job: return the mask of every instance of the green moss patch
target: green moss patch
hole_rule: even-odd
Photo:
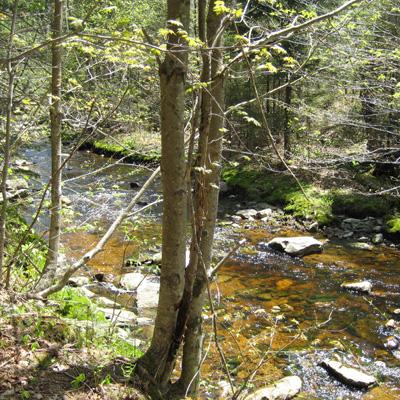
[[[258,170],[250,165],[241,166],[231,165],[224,169],[222,175],[223,180],[239,194],[245,196],[247,200],[254,200],[280,206],[286,211],[297,217],[316,221],[321,225],[326,225],[333,221],[336,216],[342,215],[355,218],[364,218],[368,216],[385,218],[400,208],[400,200],[392,196],[375,196],[342,189],[324,189],[312,183],[310,179],[302,179],[301,182],[305,195],[293,177],[284,173],[280,173]],[[400,218],[400,214],[391,220],[388,229],[397,230],[396,218]],[[400,232],[400,219],[397,226]]]

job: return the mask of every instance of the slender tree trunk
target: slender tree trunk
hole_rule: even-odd
[[[176,33],[169,35],[168,42],[169,51],[160,67],[162,153],[161,162],[162,186],[163,191],[162,254],[161,282],[157,314],[152,341],[148,350],[138,363],[139,375],[143,369],[153,379],[153,383],[161,393],[168,389],[171,360],[170,346],[174,336],[178,311],[182,297],[184,286],[186,242],[186,202],[187,198],[184,129],[185,84],[187,69],[187,53],[180,51],[186,43],[177,30],[182,29],[188,31],[190,16],[190,0],[168,0],[168,18],[169,24],[168,28]],[[179,21],[183,25],[179,26],[175,21]]]
[[[48,248],[45,271],[45,277],[44,281],[52,280],[56,272],[59,256],[61,221],[61,197],[62,193],[61,184],[62,180],[61,157],[62,150],[61,137],[61,123],[62,119],[61,108],[62,59],[62,46],[59,42],[52,45],[52,69],[51,92],[50,117],[51,131],[51,198],[50,221]],[[54,0],[54,10],[52,30],[52,37],[55,39],[62,35],[62,16],[63,0]]]
[[[210,172],[204,175],[202,180],[195,193],[195,204],[202,209],[204,214],[198,249],[200,253],[197,257],[198,261],[197,273],[192,294],[192,301],[190,313],[186,328],[182,364],[182,371],[179,384],[183,391],[195,395],[197,391],[200,378],[199,368],[202,355],[202,344],[203,340],[202,325],[202,314],[205,298],[205,290],[208,283],[206,272],[209,268],[211,263],[215,225],[217,216],[222,146],[224,119],[224,76],[219,73],[223,63],[223,55],[221,50],[214,50],[209,53],[211,64],[204,63],[203,68],[210,68],[209,76],[213,79],[208,93],[205,91],[204,95],[209,103],[202,110],[202,119],[208,121],[200,131],[200,143],[199,152],[204,161],[204,168]],[[208,46],[218,47],[222,46],[222,35],[216,39],[223,17],[214,13],[215,1],[210,1],[207,22]]]
[[[285,117],[285,123],[283,128],[284,150],[284,159],[288,161],[291,157],[291,135],[290,116],[290,112],[289,108],[291,104],[292,93],[292,89],[291,85],[287,85],[285,89],[285,107],[284,111]],[[288,82],[290,81],[290,77],[288,74],[287,81]]]
[[[8,81],[7,100],[6,118],[4,144],[3,161],[1,175],[1,186],[2,202],[0,214],[0,282],[2,282],[4,262],[4,256],[6,237],[7,207],[8,206],[7,195],[7,185],[8,171],[10,163],[11,135],[11,126],[13,107],[15,80],[15,69],[11,61],[8,61],[7,66]],[[7,53],[7,58],[11,59],[13,43],[16,27],[18,0],[14,0],[13,14],[9,39]],[[9,287],[9,279],[6,277],[6,287]]]

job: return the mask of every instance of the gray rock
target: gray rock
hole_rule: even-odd
[[[257,390],[246,397],[245,396],[245,400],[284,400],[291,399],[299,393],[302,387],[302,382],[300,378],[296,376],[289,376],[279,380],[273,384],[263,388]]]
[[[236,215],[240,216],[243,219],[252,219],[257,217],[258,211],[254,209],[243,209],[245,210],[240,210],[236,212]]]
[[[95,284],[85,285],[83,288],[92,292],[99,296],[107,298],[112,301],[120,304],[124,307],[130,309],[137,309],[137,292],[133,290],[126,290],[120,289],[116,287],[110,283],[106,283],[100,282]]]
[[[329,360],[324,360],[321,364],[325,369],[339,380],[344,383],[351,386],[358,388],[367,388],[375,384],[376,384],[376,379],[372,376],[358,370],[354,368],[346,366],[339,361]]]
[[[230,216],[230,218],[233,222],[234,221],[238,222],[242,220],[242,219],[243,218],[238,215],[234,215]]]
[[[77,287],[81,287],[89,284],[91,279],[85,276],[72,276],[68,281],[68,285],[70,286]]]
[[[122,305],[116,302],[105,297],[98,297],[96,296],[91,299],[93,300],[98,306],[103,307],[110,309],[121,309],[122,307]]]
[[[384,345],[385,347],[386,348],[390,350],[396,350],[398,349],[400,344],[398,340],[394,337],[388,337],[386,340]]]
[[[7,201],[8,200],[12,200],[20,198],[25,197],[28,195],[28,190],[26,189],[18,189],[18,190],[11,192],[7,191],[6,194]],[[0,203],[4,202],[3,201],[3,196],[1,192],[0,194]]]
[[[6,187],[7,191],[14,192],[21,189],[28,189],[28,184],[26,180],[22,178],[14,178],[6,181]]]
[[[354,234],[354,232],[352,231],[347,231],[340,235],[341,238],[346,239],[347,239],[353,236]]]
[[[323,247],[323,243],[319,241],[312,237],[288,237],[286,238],[282,237],[275,238],[267,243],[268,246],[276,250],[282,251],[292,256],[304,256],[309,254],[321,252]]]
[[[366,281],[350,282],[345,282],[341,284],[341,288],[352,291],[363,293],[370,293],[372,289],[372,283],[369,281],[364,280]]]
[[[112,308],[98,308],[98,311],[100,311],[104,313],[105,317],[113,323],[117,324],[128,325],[136,325],[137,321],[137,315],[134,313],[130,311],[124,310],[119,310]]]
[[[310,232],[315,232],[317,231],[319,226],[318,222],[314,222],[308,226],[307,230]]]
[[[384,239],[383,235],[382,233],[379,233],[375,234],[372,238],[372,243],[376,244],[380,244],[383,243]]]
[[[134,290],[137,294],[137,307],[139,315],[147,317],[154,317],[155,315],[158,304],[160,281],[160,277],[153,275],[145,275],[138,273],[130,273],[123,275],[120,281],[121,286],[128,290]]]
[[[70,206],[72,204],[72,200],[66,196],[61,196],[61,201],[64,206]]]
[[[258,219],[262,219],[267,217],[271,217],[273,214],[273,210],[270,208],[264,208],[266,209],[259,210],[256,215],[257,220]]]
[[[361,242],[352,242],[354,243],[350,243],[350,247],[355,248],[353,249],[364,250],[371,251],[373,248],[373,246],[367,243]]]
[[[376,219],[371,217],[369,217],[362,219],[350,218],[344,219],[341,224],[342,229],[351,231],[364,232],[372,232],[374,228],[374,227],[378,225]]]
[[[399,325],[399,323],[393,319],[391,319],[386,322],[385,327],[390,329],[395,328]]]

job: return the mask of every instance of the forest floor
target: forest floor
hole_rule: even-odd
[[[21,298],[12,300],[14,313],[7,312],[5,305],[10,303],[10,299],[3,298],[0,304],[0,321],[2,328],[0,334],[0,400],[28,399],[59,400],[98,400],[102,399],[117,400],[134,400],[145,399],[142,395],[130,385],[126,384],[133,372],[133,366],[126,357],[115,357],[113,353],[108,351],[105,345],[99,345],[99,337],[87,337],[84,330],[73,330],[66,320],[52,312],[46,313],[39,309],[44,306],[35,302],[26,302]]]

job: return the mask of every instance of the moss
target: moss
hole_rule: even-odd
[[[305,191],[306,197],[303,192],[299,190],[287,196],[286,200],[287,204],[284,209],[292,213],[294,216],[302,218],[316,221],[321,225],[325,225],[333,220],[332,207],[332,197],[330,192],[322,190],[313,186],[306,186]]]
[[[285,211],[289,212],[298,217],[317,221],[321,226],[332,222],[338,214],[356,218],[364,218],[368,216],[377,217],[384,217],[393,214],[393,210],[400,209],[400,200],[391,196],[373,196],[341,189],[334,189],[324,190],[304,179],[300,182],[305,189],[307,197],[305,197],[294,178],[284,173],[273,173],[256,169],[250,165],[239,166],[234,164],[227,167],[223,170],[222,179],[239,194],[245,196],[247,200],[256,200],[283,207]]]
[[[386,220],[386,225],[385,227],[387,232],[394,234],[399,233],[400,233],[400,214],[395,214],[388,218],[387,222]]]
[[[80,150],[90,150],[96,153],[104,155],[108,157],[116,158],[120,158],[125,157],[127,162],[158,163],[160,160],[160,152],[156,148],[148,149],[144,149],[136,150],[132,144],[126,147],[118,144],[108,142],[104,140],[97,140],[92,142],[88,142],[81,146]]]
[[[295,192],[299,189],[294,179],[290,176],[283,174],[269,174],[264,171],[256,170],[250,166],[245,166],[244,168],[230,167],[224,169],[222,175],[222,179],[230,186],[240,193],[245,195],[252,200],[258,200],[267,202],[273,205],[277,205],[282,206],[286,204],[287,196]]]

